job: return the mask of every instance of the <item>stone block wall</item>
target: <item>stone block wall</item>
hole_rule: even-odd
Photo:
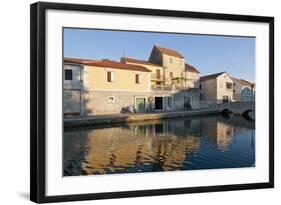
[[[80,104],[81,94],[80,90],[71,90],[65,89],[64,92],[63,106],[64,110],[64,114],[79,114],[80,112]]]
[[[184,102],[186,101],[190,103],[193,109],[199,108],[200,94],[198,89],[192,89],[188,91],[172,92],[161,92],[161,93],[152,91],[150,92],[138,92],[104,91],[82,91],[82,93],[78,90],[64,90],[64,114],[73,113],[78,113],[83,116],[99,115],[106,114],[115,114],[120,113],[129,106],[135,107],[135,97],[146,98],[146,103],[145,112],[154,112],[155,104],[155,96],[159,97],[163,97],[163,111],[171,111],[184,110]],[[151,102],[147,102],[149,98],[153,98]]]
[[[128,106],[134,106],[134,99],[135,93],[125,92],[102,91],[101,91],[84,91],[83,96],[83,114],[86,115],[106,114],[121,113],[122,109]]]

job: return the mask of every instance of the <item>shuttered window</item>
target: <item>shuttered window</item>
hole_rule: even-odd
[[[160,79],[160,71],[161,73],[160,69],[157,69],[156,72],[156,78],[159,79]]]
[[[137,74],[135,76],[135,82],[136,84],[140,84],[140,76],[141,75]]]
[[[114,80],[114,72],[108,71],[107,74],[107,82],[113,82]]]

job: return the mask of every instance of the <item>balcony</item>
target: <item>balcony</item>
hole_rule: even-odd
[[[151,76],[151,81],[158,82],[164,82],[165,80],[164,75],[159,75],[152,73]]]

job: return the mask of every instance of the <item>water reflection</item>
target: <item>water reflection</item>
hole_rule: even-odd
[[[209,117],[203,117],[174,119],[136,123],[132,123],[124,125],[106,126],[93,127],[89,129],[69,130],[65,131],[64,136],[64,176],[98,174],[163,171],[204,169],[239,167],[246,167],[253,166],[255,159],[255,131],[254,122],[248,121],[241,117],[234,116],[231,118],[225,118],[221,116],[213,116]]]

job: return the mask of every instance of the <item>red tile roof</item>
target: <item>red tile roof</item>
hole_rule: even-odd
[[[88,61],[95,61],[97,60],[87,59],[77,58],[73,58],[65,57],[64,60],[64,62],[72,63],[83,64],[83,62]]]
[[[220,75],[224,73],[227,73],[225,72],[219,72],[221,73],[217,73],[213,74],[200,77],[200,81],[203,81],[211,79],[216,78]]]
[[[161,53],[171,56],[180,58],[184,58],[180,53],[175,50],[167,48],[161,47],[157,45],[155,45],[155,48],[159,50]]]
[[[201,73],[194,67],[188,64],[185,64],[185,71],[196,73],[199,73],[197,74]]]
[[[254,86],[255,84],[243,79],[241,79],[242,83],[243,84],[251,86]]]
[[[249,86],[254,86],[255,84],[243,79],[240,79],[232,77],[232,79],[239,81],[241,84]]]
[[[122,57],[121,60],[121,62],[125,62],[124,63],[128,62],[141,64],[154,66],[161,67],[161,66],[151,63],[147,61],[136,59],[124,57]]]
[[[142,66],[138,65],[127,64],[119,62],[106,60],[104,61],[95,61],[83,62],[83,64],[90,66],[102,67],[111,68],[127,70],[139,71],[146,72],[150,72],[152,71]]]

